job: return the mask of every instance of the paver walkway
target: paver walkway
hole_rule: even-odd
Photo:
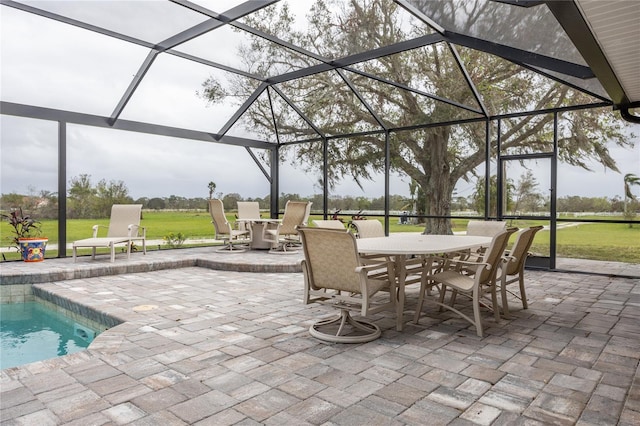
[[[530,307],[525,311],[513,302],[513,319],[497,323],[485,312],[486,336],[478,339],[473,328],[450,314],[429,310],[419,325],[407,324],[403,332],[396,332],[391,313],[374,317],[384,331],[381,339],[365,344],[327,344],[308,336],[308,326],[322,316],[335,314],[329,307],[302,304],[303,277],[297,272],[235,272],[231,264],[295,269],[299,255],[283,256],[250,253],[223,255],[211,248],[132,255],[131,262],[120,256],[114,265],[100,258],[93,262],[84,257],[75,265],[68,259],[47,260],[39,265],[1,264],[3,286],[27,277],[37,281],[49,277],[68,277],[33,285],[46,297],[124,321],[98,336],[87,351],[0,371],[0,418],[3,425],[112,424],[155,425],[261,425],[539,424],[640,425],[640,279],[531,271],[526,272]],[[415,299],[415,289],[408,289],[409,310]]]

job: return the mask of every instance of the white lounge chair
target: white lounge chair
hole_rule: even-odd
[[[93,225],[93,237],[76,241],[72,244],[74,262],[77,260],[77,248],[92,248],[92,259],[95,259],[96,252],[96,248],[101,247],[110,248],[111,262],[115,261],[115,245],[127,244],[127,258],[130,258],[131,247],[133,242],[138,241],[142,241],[143,253],[146,254],[146,228],[140,226],[141,212],[142,208],[142,204],[113,204],[111,212],[110,221],[106,237],[98,237],[99,229],[104,226],[98,225]]]

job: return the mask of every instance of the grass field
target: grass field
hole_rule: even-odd
[[[621,261],[631,263],[640,263],[640,223],[631,228],[624,224],[591,223],[569,224],[561,223],[557,237],[558,241],[557,252],[559,257],[563,257],[599,260]],[[208,212],[167,212],[143,212],[142,225],[147,227],[147,240],[161,240],[170,233],[181,233],[190,239],[211,239],[215,237],[214,229]],[[91,236],[93,224],[108,226],[108,219],[97,220],[93,219],[76,219],[67,221],[67,241],[70,242]],[[535,254],[549,256],[549,232],[543,231],[537,234],[532,250]],[[42,221],[42,235],[49,238],[50,243],[57,243],[57,222],[52,220]],[[394,218],[390,225],[390,232],[422,232],[423,226],[417,225],[401,225]],[[3,222],[1,227],[0,244],[3,248],[11,246],[11,229],[7,223]],[[526,227],[538,224],[548,225],[548,221],[517,221],[508,226]],[[458,219],[453,221],[454,232],[464,231],[468,220]],[[3,253],[7,260],[18,259],[18,254],[12,251]],[[47,257],[55,257],[58,253],[54,250],[47,250]],[[226,215],[232,223],[235,219],[235,215],[233,213]],[[158,244],[147,247],[151,250],[158,249]],[[311,220],[322,218],[317,215],[312,215]],[[101,232],[106,233],[105,227]]]

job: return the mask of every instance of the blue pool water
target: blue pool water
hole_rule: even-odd
[[[16,366],[69,354],[83,350],[88,346],[97,333],[89,328],[81,325],[69,318],[50,309],[38,302],[29,302],[20,304],[0,304],[0,369]]]

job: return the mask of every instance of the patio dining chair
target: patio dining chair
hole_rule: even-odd
[[[466,235],[492,237],[508,228],[506,221],[492,221],[470,220],[467,225],[466,231]],[[452,256],[463,260],[468,259],[471,254],[471,250],[455,254],[451,254]],[[486,249],[486,247],[480,247],[475,250],[475,254],[482,254]]]
[[[353,220],[351,223],[355,229],[358,238],[363,238],[384,237],[385,235],[384,229],[382,223],[377,220]]]
[[[507,221],[490,221],[470,220],[467,225],[466,231],[466,235],[483,236],[492,237],[503,231],[507,228]]]
[[[427,291],[434,283],[440,285],[439,292],[439,301],[431,301],[441,307],[452,311],[476,327],[477,335],[482,338],[483,334],[482,320],[480,313],[480,300],[484,294],[491,293],[491,305],[496,321],[500,320],[499,306],[497,302],[496,283],[497,272],[504,261],[503,254],[511,234],[515,232],[515,228],[510,228],[497,233],[493,238],[489,246],[482,256],[472,260],[456,260],[453,269],[449,269],[427,276],[421,286],[420,293],[415,315],[414,322],[418,323]],[[473,310],[473,319],[454,307],[455,299],[457,294],[466,295],[471,299]],[[447,287],[452,290],[451,300],[449,304],[444,303]],[[469,274],[470,269],[473,273]]]
[[[288,200],[285,206],[283,217],[281,222],[266,223],[263,229],[263,233],[262,237],[264,241],[270,242],[272,247],[269,253],[294,253],[298,252],[292,248],[300,244],[300,239],[298,233],[297,228],[304,225],[305,220],[308,220],[308,213],[310,208],[311,202],[292,201]]]
[[[367,342],[377,338],[382,334],[379,326],[367,320],[353,317],[350,312],[359,312],[363,318],[385,310],[395,310],[395,279],[385,272],[392,268],[390,262],[367,264],[358,254],[355,237],[351,233],[336,229],[301,227],[297,230],[301,236],[304,258],[301,263],[304,277],[304,304],[310,304],[316,302],[330,305],[340,310],[340,314],[336,317],[318,321],[310,326],[309,331],[312,336],[325,341],[343,343],[358,343]],[[379,298],[375,296],[380,292],[387,293]]]
[[[132,244],[136,241],[141,241],[144,255],[146,252],[146,228],[140,226],[142,204],[112,204],[109,224],[106,236],[99,236],[99,230],[105,226],[99,225],[94,225],[92,238],[78,240],[73,242],[72,246],[74,263],[77,259],[77,248],[92,248],[92,259],[95,259],[96,249],[100,247],[109,248],[110,252],[110,261],[115,263],[115,247],[126,243],[127,251],[127,258],[130,259]]]
[[[227,252],[240,252],[245,251],[245,248],[238,248],[234,247],[234,242],[243,244],[244,245],[250,243],[249,235],[251,231],[247,230],[235,230],[228,221],[225,214],[223,203],[220,199],[209,199],[209,210],[215,230],[216,238],[223,241],[223,247],[218,251]]]
[[[317,227],[320,228],[339,229],[347,231],[346,230],[346,229],[343,222],[339,220],[313,220],[313,224]]]
[[[406,286],[423,282],[423,276],[430,267],[430,259],[427,257],[411,257],[410,259],[406,259],[404,263],[405,264],[404,271],[405,276],[404,281]],[[354,228],[358,239],[385,237],[385,232],[382,223],[377,220],[352,220],[351,223]],[[373,254],[360,256],[370,262],[381,261],[388,261],[395,262],[395,256],[384,256]],[[401,272],[397,270],[395,272]]]
[[[524,269],[527,258],[530,254],[529,250],[531,246],[536,233],[544,228],[542,226],[534,226],[522,230],[516,234],[516,239],[510,251],[505,252],[507,262],[501,265],[500,278],[496,283],[500,288],[503,314],[505,318],[510,318],[510,314],[507,299],[508,285],[515,282],[519,282],[519,291],[523,309],[527,309],[528,307],[526,296],[524,278]],[[513,296],[518,296],[509,291]]]
[[[259,203],[251,201],[237,201],[237,220],[236,222],[238,230],[250,230],[251,228],[249,220],[254,219],[260,219]]]

